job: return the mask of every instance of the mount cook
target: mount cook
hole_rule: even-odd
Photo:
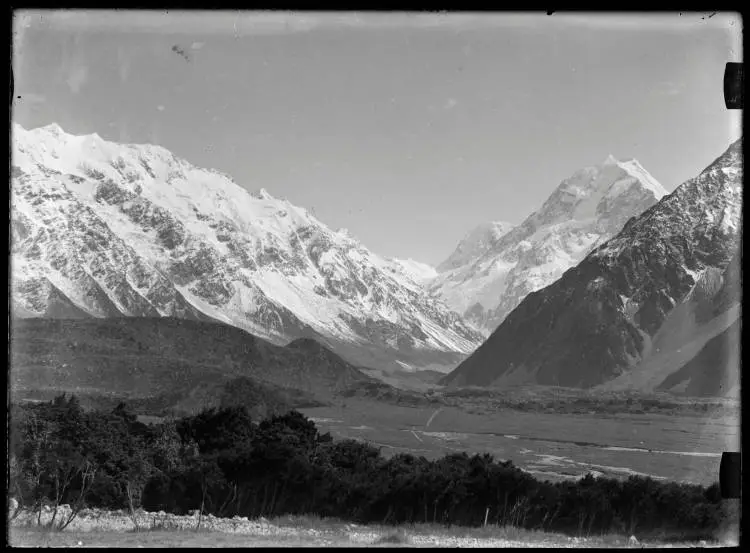
[[[598,245],[619,232],[630,218],[639,215],[668,193],[636,160],[618,160],[610,155],[600,164],[583,168],[561,182],[541,207],[517,226],[499,222],[482,225],[470,232],[447,260],[438,266],[439,275],[428,283],[430,290],[488,336],[529,293],[541,289],[557,280],[568,269],[574,266]]]
[[[711,367],[704,358],[718,347],[736,342],[737,325],[741,287],[739,282],[742,188],[742,139],[738,140],[696,177],[685,182],[640,215],[629,220],[615,237],[596,247],[581,263],[565,272],[559,280],[526,296],[479,349],[440,382],[446,385],[507,385],[531,383],[577,387],[592,387],[612,381],[615,389],[632,387],[652,389],[705,388],[705,376],[697,373]],[[691,343],[692,352],[702,356],[681,368],[679,363],[665,370],[653,365],[656,377],[643,368],[663,351],[679,351],[684,343]],[[714,388],[730,392],[738,379],[722,375]]]

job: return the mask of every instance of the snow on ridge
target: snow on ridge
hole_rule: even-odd
[[[666,189],[662,186],[660,182],[655,179],[636,159],[633,158],[626,161],[622,161],[618,163],[619,167],[638,180],[646,189],[651,191],[658,200],[667,195],[668,193]]]
[[[437,270],[433,267],[425,263],[414,260],[410,258],[404,259],[392,258],[391,260],[417,282],[425,282],[435,278],[438,274]]]
[[[577,264],[589,252],[610,238],[630,217],[639,215],[643,209],[659,201],[667,192],[635,159],[619,160],[610,154],[601,164],[583,167],[561,182],[541,206],[517,226],[494,242],[490,248],[460,266],[443,271],[430,284],[430,290],[477,327],[491,332],[528,293],[542,288],[557,279],[564,271]]]
[[[491,249],[495,242],[507,234],[514,228],[513,224],[502,221],[493,221],[480,224],[465,234],[449,257],[435,268],[438,273],[448,272],[472,262],[484,253]]]
[[[217,210],[247,231],[257,231],[256,222],[267,229],[260,233],[262,238],[268,231],[286,236],[292,226],[308,225],[323,226],[304,209],[275,198],[262,187],[256,194],[250,192],[223,174],[195,167],[161,147],[149,144],[119,144],[103,140],[96,134],[75,136],[64,132],[56,125],[26,131],[19,125],[21,131],[15,142],[25,150],[33,162],[78,176],[84,176],[87,171],[97,171],[106,178],[122,182],[122,177],[112,165],[121,160],[129,166],[128,171],[141,183],[142,194],[157,205],[178,214],[181,220],[190,220],[195,208],[213,212]],[[282,211],[292,215],[285,225],[278,216]],[[25,162],[20,168],[34,170]],[[161,181],[167,181],[170,186],[161,186]],[[71,160],[80,160],[75,166]],[[57,157],[50,155],[57,152]]]
[[[13,141],[14,163],[28,176],[18,181],[26,195],[30,192],[43,201],[27,215],[37,219],[51,207],[61,193],[84,208],[84,216],[100,221],[154,271],[169,274],[175,264],[184,264],[184,285],[170,282],[196,310],[265,338],[280,339],[274,328],[284,328],[289,314],[327,337],[358,343],[368,338],[357,329],[372,321],[388,321],[407,337],[414,324],[428,330],[429,339],[410,338],[415,349],[426,349],[433,340],[438,349],[467,353],[479,345],[477,331],[456,318],[441,301],[431,298],[420,282],[435,275],[434,268],[414,260],[388,260],[369,251],[346,230],[333,231],[303,208],[273,197],[265,188],[252,193],[221,172],[196,167],[161,147],[150,145],[121,145],[103,140],[96,134],[77,136],[66,134],[56,124],[28,131],[15,123]],[[126,309],[114,291],[107,288],[106,279],[94,279],[117,308]],[[73,262],[73,270],[90,271],[91,254]],[[163,243],[164,234],[176,237],[176,246]],[[35,273],[44,274],[49,261],[43,259]],[[126,278],[128,288],[140,295],[139,287]],[[149,302],[161,314],[166,306]],[[112,270],[122,257],[114,256]],[[344,284],[357,281],[354,289]]]

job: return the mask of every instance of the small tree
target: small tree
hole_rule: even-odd
[[[45,419],[36,410],[30,410],[24,413],[23,419],[19,424],[20,440],[16,443],[17,449],[16,459],[17,467],[16,472],[19,478],[15,481],[14,486],[18,492],[18,504],[28,505],[32,511],[37,511],[37,524],[41,524],[41,517],[46,491],[45,487],[47,483],[49,451],[53,443],[54,425]]]
[[[155,472],[153,464],[142,449],[138,448],[128,460],[127,476],[124,480],[120,482],[121,490],[126,494],[128,505],[128,509],[136,531],[140,530],[137,515],[137,511],[141,506],[143,491],[150,478]]]
[[[86,505],[86,500],[96,476],[97,470],[96,465],[87,458],[79,457],[64,464],[58,472],[56,492],[55,515],[61,500],[68,499],[64,502],[69,505],[70,511],[64,518],[60,520],[56,528],[58,530],[64,530],[78,515]],[[49,526],[54,527],[55,516]],[[79,484],[75,487],[71,486],[74,482]]]
[[[181,453],[182,443],[174,419],[171,417],[157,428],[155,437],[152,445],[153,455],[153,466],[154,470],[165,474],[179,470],[183,463],[183,459]]]

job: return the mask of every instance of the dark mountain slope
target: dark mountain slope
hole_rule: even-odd
[[[526,297],[481,347],[440,382],[449,385],[499,385],[515,383],[533,383],[574,387],[591,387],[617,376],[637,364],[652,337],[673,308],[695,284],[698,274],[710,266],[723,271],[737,250],[739,242],[739,216],[742,198],[742,143],[740,139],[697,177],[686,182],[641,215],[630,219],[618,235],[593,251],[577,266],[569,270],[555,283]]]
[[[740,377],[739,371],[740,363],[740,321],[738,320],[724,331],[707,342],[698,354],[677,371],[671,374],[658,386],[657,390],[680,392],[689,396],[717,396],[738,395],[739,391]]]

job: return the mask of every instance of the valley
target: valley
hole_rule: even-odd
[[[709,485],[717,480],[721,452],[739,449],[739,406],[714,405],[712,412],[685,414],[567,414],[528,412],[506,409],[482,413],[469,413],[457,406],[431,407],[382,406],[368,400],[346,401],[346,406],[305,408],[300,410],[337,439],[350,438],[365,441],[381,448],[383,455],[389,456],[401,452],[433,458],[456,452],[480,453],[489,452],[499,459],[508,460],[541,479],[557,480],[582,477],[589,472],[607,477],[626,478],[631,475],[648,475],[658,479],[690,482]]]
[[[667,391],[688,396],[738,396],[737,356],[726,352],[738,343],[740,209],[742,198],[741,138],[696,176],[669,193],[634,159],[607,158],[562,180],[540,207],[515,226],[504,222],[480,223],[435,270],[419,261],[383,257],[372,252],[344,229],[333,231],[307,210],[262,190],[251,192],[220,171],[197,167],[157,145],[108,142],[96,134],[71,135],[55,124],[28,130],[14,123],[12,187],[12,313],[17,320],[169,319],[223,325],[235,338],[234,352],[199,355],[201,364],[175,357],[184,338],[171,345],[172,353],[157,355],[167,381],[184,380],[186,389],[216,373],[247,376],[323,396],[347,387],[352,379],[382,391],[400,389],[419,395],[434,386],[508,388],[526,384],[643,392]],[[138,368],[139,349],[126,370],[143,386],[165,387]],[[31,378],[64,380],[64,372],[53,378],[27,354],[22,368]],[[236,355],[242,335],[263,343],[259,355]],[[315,362],[297,361],[302,353],[327,359],[323,375]],[[103,380],[117,380],[125,359],[119,358]],[[45,363],[63,365],[77,353],[68,351],[64,360],[52,354]],[[709,359],[719,351],[723,356],[715,376]],[[93,374],[97,363],[90,360],[86,373]],[[207,395],[196,388],[191,397]],[[183,365],[195,365],[187,376]],[[99,354],[112,358],[103,346]]]
[[[736,14],[586,14],[359,13],[227,12],[69,12],[18,10],[13,17],[9,214],[8,510],[19,545],[113,545],[120,534],[131,545],[497,546],[545,544],[578,547],[724,543],[740,524],[740,498],[726,486],[740,471],[741,381],[744,148],[739,91],[732,88],[743,24]]]
[[[244,405],[257,420],[295,408],[337,439],[353,439],[373,444],[387,457],[403,452],[434,459],[454,452],[489,453],[499,460],[508,460],[537,477],[550,480],[577,479],[588,473],[621,479],[633,475],[647,475],[657,479],[711,485],[716,479],[721,452],[739,449],[739,403],[737,399],[682,397],[663,392],[587,390],[531,385],[505,389],[474,387],[445,387],[435,383],[436,375],[413,376],[413,381],[388,383],[367,374],[373,370],[355,368],[313,341],[297,340],[283,349],[228,325],[169,318],[121,318],[117,319],[19,320],[13,325],[11,387],[13,402],[49,401],[62,392],[78,396],[84,408],[110,410],[123,401],[145,422],[159,423],[169,416],[195,414],[206,408]]]

